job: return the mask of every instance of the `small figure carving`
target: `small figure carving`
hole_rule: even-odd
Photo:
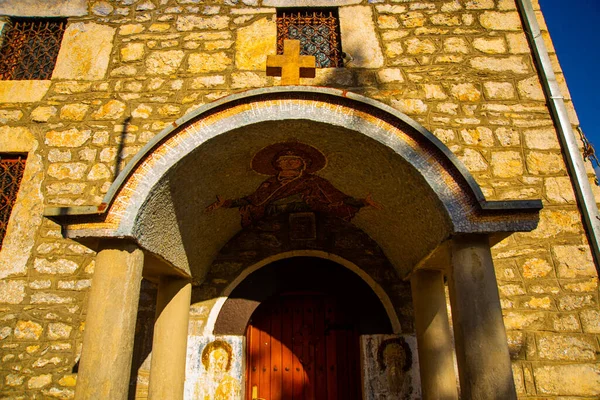
[[[231,400],[238,399],[241,386],[239,382],[228,373],[231,368],[233,354],[231,345],[223,340],[216,340],[206,345],[202,353],[202,363],[207,373],[206,379],[200,388],[201,394],[199,398],[203,400]]]
[[[412,390],[412,385],[410,371],[412,364],[412,356],[410,348],[403,338],[392,338],[383,341],[378,348],[377,357],[378,366],[382,375],[376,378],[378,381],[376,386],[384,390],[375,397],[379,400],[398,399],[408,399]]]

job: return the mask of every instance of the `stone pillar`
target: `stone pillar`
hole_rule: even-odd
[[[121,241],[110,241],[103,244],[97,255],[93,278],[89,296],[82,351],[75,394],[77,400],[95,400],[99,399],[126,400],[128,396],[128,390],[132,360],[134,337],[143,265],[143,253],[136,245]]]
[[[507,341],[488,238],[486,235],[469,235],[455,238],[452,245],[452,253],[451,272],[449,278],[450,294],[462,399],[506,400],[516,399],[516,394]]]
[[[186,359],[189,314],[191,297],[191,284],[186,279],[162,277],[159,284],[157,299],[157,313],[154,328],[154,333],[152,351],[149,390],[149,400],[160,400],[164,399],[177,400],[183,399]]]
[[[416,270],[411,277],[411,284],[418,348],[422,392],[423,400],[458,399],[453,357],[453,343],[451,335],[446,305],[443,277],[443,272],[435,270]]]

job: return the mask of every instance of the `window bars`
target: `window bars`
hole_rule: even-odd
[[[0,50],[0,80],[41,80],[50,79],[54,68],[67,22],[66,19],[52,19],[12,18],[8,24],[7,31],[3,38]]]
[[[278,54],[283,54],[283,45],[284,39],[292,39],[300,41],[301,55],[311,55],[316,57],[316,68],[334,68],[343,66],[338,15],[336,10],[323,9],[319,11],[291,10],[278,10],[277,15],[277,50]]]
[[[18,193],[25,167],[26,160],[25,156],[19,155],[0,155],[0,250],[2,247],[2,242],[5,236],[10,215]]]

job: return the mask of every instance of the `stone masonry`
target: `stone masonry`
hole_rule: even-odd
[[[519,398],[597,398],[600,388],[600,313],[598,279],[556,133],[514,0],[339,0],[343,49],[355,59],[341,69],[319,69],[315,80],[303,79],[302,84],[342,88],[391,105],[432,131],[462,161],[484,191],[487,200],[542,199],[544,204],[538,229],[530,233],[513,235],[492,248]],[[280,79],[265,76],[265,56],[275,53],[275,11],[281,0],[105,0],[87,2],[87,12],[68,13],[69,23],[53,79],[46,81],[0,81],[0,135],[31,135],[38,144],[29,154],[43,159],[41,198],[45,206],[98,205],[117,174],[144,145],[169,124],[206,103],[246,89],[277,85]],[[25,259],[3,253],[0,261],[12,269],[0,270],[0,397],[4,399],[49,398],[73,398],[85,319],[87,295],[94,269],[94,253],[82,245],[63,239],[58,225],[45,218],[29,228],[35,230],[35,243]],[[538,4],[533,1],[574,126],[579,124]],[[39,214],[40,203],[26,208]],[[41,1],[30,1],[32,7],[44,8]]]

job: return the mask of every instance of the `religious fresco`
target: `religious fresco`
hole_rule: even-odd
[[[421,398],[416,338],[410,335],[366,335],[361,337],[361,345],[365,361],[364,374],[364,400],[409,400]]]
[[[326,167],[327,159],[321,151],[312,146],[298,142],[289,141],[270,145],[257,152],[251,162],[251,168],[257,173],[270,176],[253,193],[237,199],[224,199],[217,195],[217,200],[205,208],[206,212],[211,212],[221,208],[238,208],[241,216],[241,227],[248,227],[266,217],[287,213],[314,212],[337,217],[349,222],[363,207],[372,207],[379,210],[383,207],[373,199],[369,193],[365,198],[355,198],[342,192],[326,179],[314,174]]]
[[[185,400],[240,400],[242,395],[242,341],[240,337],[234,336],[228,336],[216,338],[203,336],[199,337],[195,336],[188,339],[187,369],[184,396]]]

